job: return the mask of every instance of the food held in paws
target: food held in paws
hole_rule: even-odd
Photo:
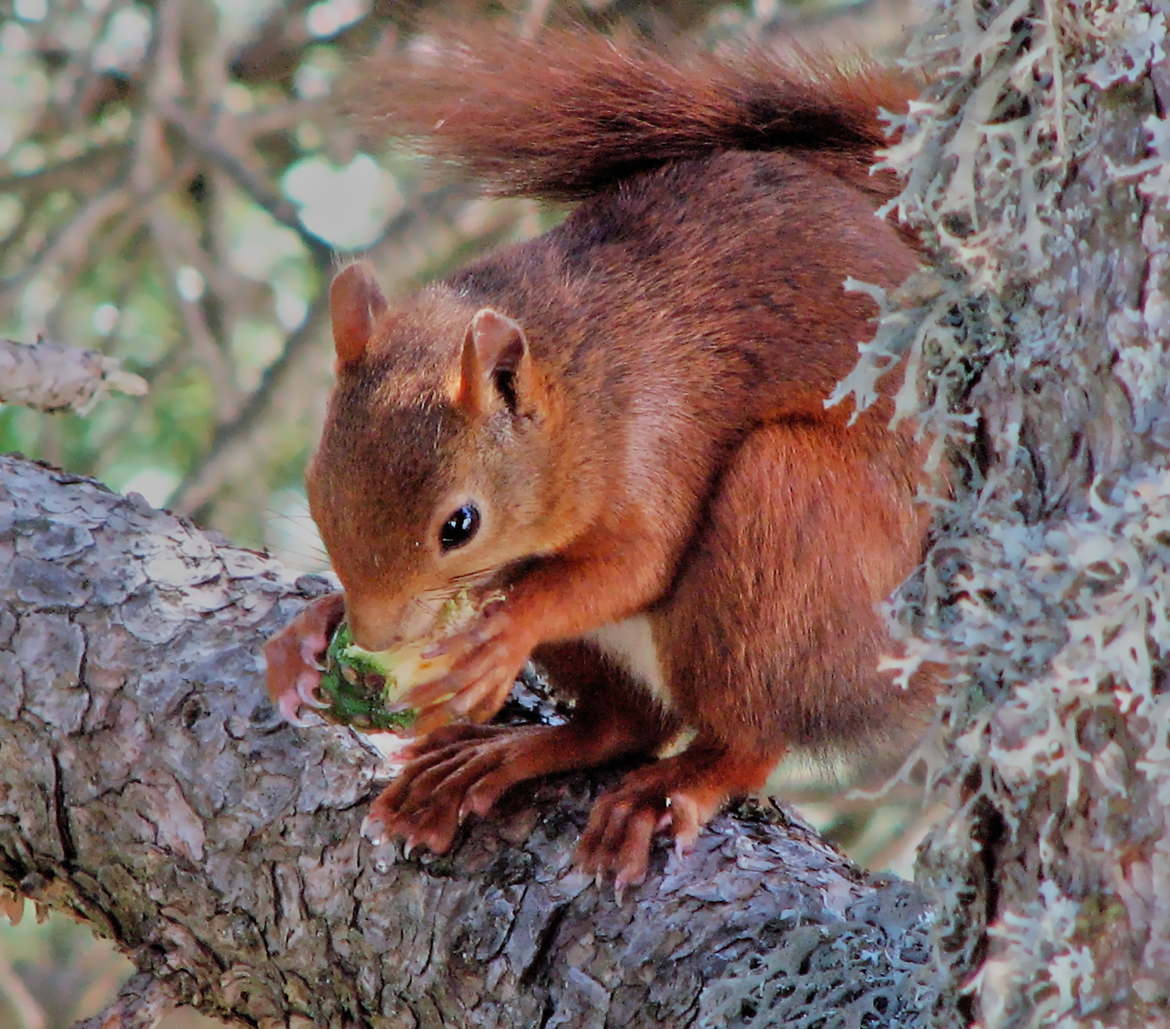
[[[334,633],[326,653],[326,666],[319,685],[320,698],[330,705],[319,712],[327,719],[365,731],[408,735],[419,711],[401,707],[400,699],[412,687],[447,674],[454,660],[444,653],[428,659],[422,655],[438,641],[463,629],[478,615],[488,601],[500,598],[499,593],[473,599],[466,590],[445,601],[430,632],[425,636],[383,651],[369,651],[354,643],[349,626],[343,621]]]

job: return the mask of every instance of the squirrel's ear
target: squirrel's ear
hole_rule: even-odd
[[[330,290],[330,303],[333,335],[339,368],[361,358],[372,334],[374,323],[388,309],[388,303],[376,281],[371,266],[365,262],[357,262],[341,270],[333,279]]]
[[[471,414],[484,414],[500,399],[513,414],[526,413],[536,386],[527,340],[521,326],[512,319],[491,308],[483,308],[474,315],[466,332],[461,357],[461,377],[456,402]]]

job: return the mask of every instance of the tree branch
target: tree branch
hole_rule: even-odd
[[[33,344],[24,344],[14,340],[0,339],[0,403],[18,404],[49,412],[72,409],[85,413],[107,392],[118,392],[138,396],[147,393],[147,383],[141,376],[123,370],[119,361],[99,353],[41,339]]]
[[[300,1017],[316,1025],[782,1025],[927,1024],[934,989],[925,905],[913,886],[870,879],[781,807],[760,804],[717,819],[681,865],[656,852],[653,876],[620,904],[569,868],[572,845],[603,777],[561,777],[508,800],[496,817],[470,826],[449,856],[402,856],[393,845],[371,846],[358,829],[384,764],[367,742],[339,727],[293,729],[278,720],[260,685],[259,642],[325,583],[293,576],[265,555],[227,545],[133,496],[121,498],[93,482],[14,457],[0,457],[0,889],[9,888],[87,921],[117,944],[154,981],[152,1006],[165,995],[239,1024],[276,1025]]]

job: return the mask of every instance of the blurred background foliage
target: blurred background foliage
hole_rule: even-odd
[[[324,293],[333,270],[354,255],[370,257],[391,294],[442,273],[490,245],[535,234],[559,215],[528,202],[485,199],[404,152],[369,145],[336,105],[337,88],[360,76],[360,59],[379,46],[402,46],[425,28],[427,16],[456,4],[410,0],[0,0],[0,335],[27,342],[41,336],[115,355],[152,385],[148,397],[107,399],[88,415],[47,415],[0,405],[0,451],[16,450],[145,496],[247,545],[270,547],[293,567],[315,571],[325,563],[301,493],[301,474],[322,416],[331,364]],[[521,5],[467,1],[456,6],[460,16],[511,19],[520,33],[536,33],[544,21],[568,13],[604,28],[622,24],[649,33],[679,29],[710,41],[785,36],[895,56],[914,12],[910,0],[661,0],[589,0],[571,5],[540,0]],[[26,919],[20,927],[0,926],[0,1026],[56,1027],[99,1010],[129,971],[126,963],[69,922]],[[904,866],[913,807],[890,805],[884,824],[831,788],[805,786],[805,808],[875,867]],[[183,1013],[167,1023],[173,1029],[198,1021]]]

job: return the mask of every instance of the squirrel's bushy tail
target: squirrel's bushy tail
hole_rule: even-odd
[[[896,191],[893,183],[864,182],[876,149],[887,143],[877,109],[903,111],[914,91],[905,79],[871,65],[846,71],[831,59],[795,50],[783,55],[756,49],[721,56],[679,46],[661,50],[574,27],[547,30],[535,41],[522,40],[487,27],[472,29],[450,25],[418,37],[408,50],[374,57],[356,80],[353,104],[378,135],[406,138],[430,155],[459,164],[495,193],[563,200],[587,197],[623,178],[671,160],[691,158],[719,149],[816,151],[830,158],[836,173],[849,175],[865,190],[882,198]]]

